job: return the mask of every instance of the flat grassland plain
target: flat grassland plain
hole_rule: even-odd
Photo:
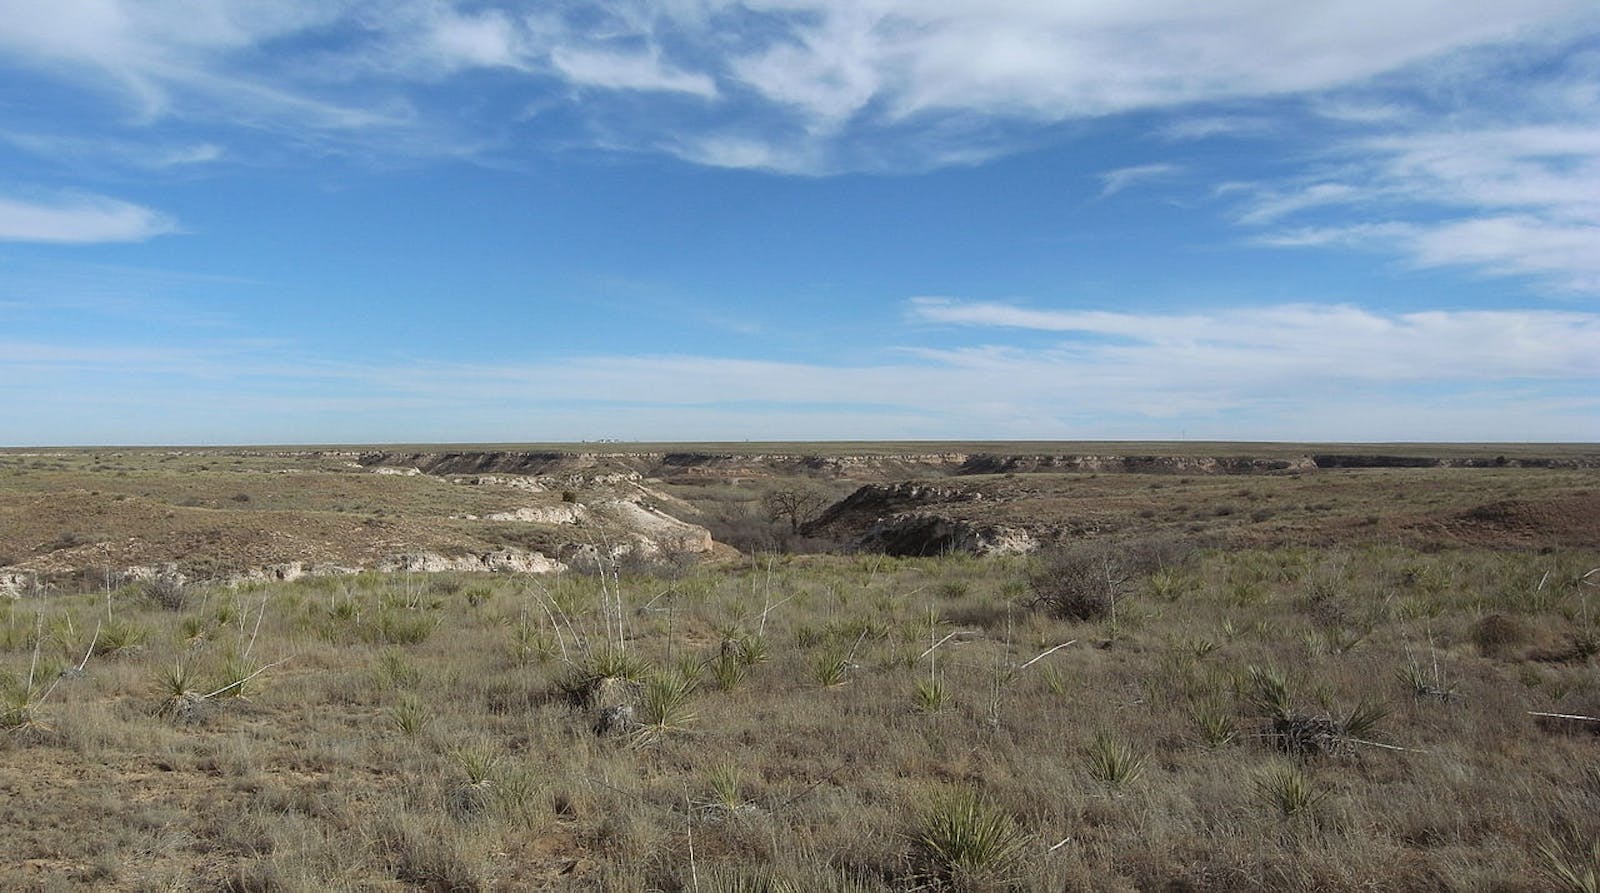
[[[10,890],[662,890],[666,891],[1177,890],[1595,891],[1600,873],[1600,448],[1593,445],[1001,444],[882,443],[0,450],[0,888]]]

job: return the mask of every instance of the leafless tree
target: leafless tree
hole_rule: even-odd
[[[829,503],[829,498],[821,492],[803,487],[785,487],[767,493],[762,501],[769,518],[775,521],[788,521],[791,533],[798,533],[800,525],[821,511]]]

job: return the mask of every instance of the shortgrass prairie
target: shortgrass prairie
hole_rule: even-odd
[[[709,891],[1112,890],[1594,890],[1600,867],[1600,675],[1600,548],[1412,548],[1381,543],[1185,549],[1180,532],[1154,549],[1125,537],[1086,552],[1028,558],[761,556],[718,567],[548,577],[359,575],[237,588],[96,587],[0,603],[0,888],[19,890],[439,890],[528,889]],[[1106,586],[1060,611],[1057,585]]]

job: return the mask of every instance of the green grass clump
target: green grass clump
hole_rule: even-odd
[[[1123,788],[1137,780],[1143,773],[1148,759],[1147,755],[1135,750],[1130,744],[1107,733],[1101,733],[1085,748],[1085,755],[1089,773],[1094,779],[1114,789]]]
[[[1309,813],[1328,793],[1317,786],[1313,778],[1303,766],[1285,763],[1273,766],[1256,777],[1254,784],[1258,796],[1268,807],[1286,819]]]
[[[919,824],[913,835],[914,856],[934,882],[961,887],[1002,886],[1014,879],[1021,865],[1026,839],[1011,817],[977,792],[966,788],[954,788],[935,792],[921,812]]]
[[[697,720],[697,714],[690,706],[696,685],[694,680],[675,670],[666,670],[650,674],[642,686],[639,710],[640,727],[635,734],[637,744],[655,744],[667,736],[687,729]]]
[[[948,708],[954,699],[949,688],[942,679],[919,679],[916,684],[914,703],[919,712],[931,714],[940,712]]]
[[[828,688],[841,686],[848,681],[851,664],[847,656],[837,652],[827,652],[818,656],[812,663],[811,672],[812,679],[819,685]]]

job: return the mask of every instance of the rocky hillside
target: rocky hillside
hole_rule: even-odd
[[[1252,454],[1235,445],[1180,445],[1139,452],[1104,443],[1079,451],[876,448],[792,450],[749,448],[560,450],[462,449],[329,450],[325,449],[0,450],[0,589],[89,574],[131,577],[162,575],[239,581],[373,570],[539,573],[610,560],[681,562],[737,554],[713,539],[710,527],[732,540],[743,522],[773,522],[763,497],[787,486],[834,494],[857,490],[795,530],[819,545],[906,555],[1019,552],[1080,538],[1152,533],[1253,543],[1322,543],[1372,538],[1446,544],[1466,542],[1521,548],[1599,542],[1591,494],[1599,490],[1600,451],[1579,446],[1450,446],[1379,449],[1264,447]]]
[[[1600,468],[1600,449],[1546,454],[1510,454],[1488,445],[1480,453],[1439,452],[1383,453],[1352,451],[1325,451],[1266,456],[1206,451],[1204,444],[1187,451],[1168,453],[1022,453],[935,451],[919,453],[867,453],[863,454],[663,451],[545,451],[477,450],[412,452],[386,451],[326,454],[350,458],[366,467],[414,468],[431,475],[494,473],[545,476],[593,472],[628,473],[661,480],[766,478],[806,476],[881,481],[936,477],[1017,473],[1074,472],[1129,474],[1230,475],[1275,474],[1349,468]]]

